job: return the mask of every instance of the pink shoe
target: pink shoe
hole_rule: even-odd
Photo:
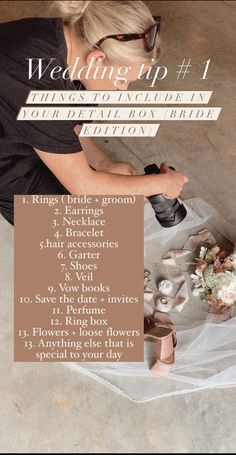
[[[175,330],[174,325],[169,315],[164,314],[157,312],[152,316],[145,318],[144,331],[144,339],[151,341],[152,340],[156,341],[155,347],[156,359],[151,367],[151,371],[157,374],[164,376],[168,376],[171,368],[174,363],[175,357],[174,353],[174,349],[177,343],[176,334]]]

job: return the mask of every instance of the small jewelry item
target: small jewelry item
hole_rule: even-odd
[[[164,279],[165,280],[161,280],[158,284],[158,289],[162,294],[166,295],[170,295],[173,289],[173,287],[172,283],[168,280]]]
[[[172,308],[172,304],[171,300],[165,297],[159,297],[156,301],[156,306],[157,310],[164,313],[168,313]]]
[[[151,272],[149,270],[145,269],[144,272],[144,289],[147,285],[147,284],[150,280],[150,276]]]

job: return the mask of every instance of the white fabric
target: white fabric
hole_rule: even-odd
[[[151,272],[149,286],[153,289],[157,289],[157,285],[160,279],[170,279],[178,291],[181,283],[173,277],[184,275],[187,284],[190,297],[181,312],[175,311],[171,312],[177,331],[177,339],[176,358],[175,363],[168,378],[164,378],[154,374],[149,370],[149,366],[153,359],[153,343],[145,342],[145,362],[136,363],[65,363],[66,366],[93,377],[122,395],[134,401],[141,402],[149,401],[160,397],[181,394],[209,388],[235,386],[236,382],[236,315],[232,314],[232,318],[224,321],[208,314],[208,305],[201,302],[199,298],[192,296],[189,264],[194,260],[194,254],[190,251],[193,246],[190,238],[190,248],[187,254],[179,256],[177,266],[173,264],[163,264],[162,260],[169,251],[174,249],[179,250],[185,246],[190,236],[195,235],[205,227],[212,235],[209,240],[215,238],[217,243],[225,249],[232,250],[236,240],[236,230],[230,225],[210,206],[201,199],[191,199],[184,202],[188,212],[185,220],[178,226],[166,229],[161,227],[155,219],[153,210],[148,203],[145,207],[145,268]],[[146,305],[150,306],[150,301]]]

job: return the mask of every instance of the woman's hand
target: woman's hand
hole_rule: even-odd
[[[160,168],[161,174],[165,175],[165,185],[164,193],[163,193],[166,197],[170,199],[174,199],[178,197],[182,191],[185,183],[189,181],[188,177],[177,171],[170,169],[166,163],[162,163]]]
[[[127,162],[120,162],[110,161],[104,168],[103,170],[106,172],[111,173],[123,175],[138,175],[138,170],[131,164]]]
[[[166,194],[167,197],[174,198],[179,195],[184,185],[189,179],[182,174],[169,169],[167,165],[163,164],[162,165],[160,174],[144,175],[135,175],[130,173],[137,174],[137,170],[128,163],[112,163],[113,173],[115,166],[116,173],[119,165],[119,172],[125,172],[126,174],[111,173],[102,171],[97,173],[90,167],[84,152],[79,149],[77,153],[61,154],[46,152],[35,148],[36,153],[45,164],[69,192],[74,195],[82,194],[111,195],[137,195],[144,194],[148,197],[157,194]],[[131,174],[134,178],[129,178]]]
[[[137,175],[138,173],[137,169],[129,163],[123,162],[115,162],[103,151],[92,137],[80,137],[80,133],[82,126],[78,125],[73,129],[78,136],[78,138],[85,154],[88,162],[90,166],[100,172],[104,172],[123,175]]]

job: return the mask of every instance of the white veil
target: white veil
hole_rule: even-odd
[[[149,370],[149,365],[153,357],[153,344],[145,340],[145,362],[136,363],[121,363],[117,362],[107,363],[69,363],[63,364],[74,370],[88,375],[105,384],[113,390],[134,401],[143,402],[166,396],[181,394],[209,388],[235,386],[236,382],[236,314],[231,314],[231,318],[225,321],[210,315],[208,311],[208,306],[197,297],[192,296],[190,276],[187,264],[181,263],[180,267],[188,285],[190,297],[189,301],[180,313],[176,312],[170,313],[176,325],[178,343],[176,348],[175,363],[167,379],[156,375]],[[186,219],[178,226],[166,229],[161,227],[156,220],[150,203],[145,205],[145,266],[151,273],[152,281],[150,286],[155,286],[160,277],[167,277],[169,271],[161,264],[161,259],[169,250],[183,247],[190,235],[195,235],[204,228],[209,230],[220,247],[233,250],[236,240],[236,230],[219,215],[216,210],[201,199],[191,199],[184,202],[188,212]]]

